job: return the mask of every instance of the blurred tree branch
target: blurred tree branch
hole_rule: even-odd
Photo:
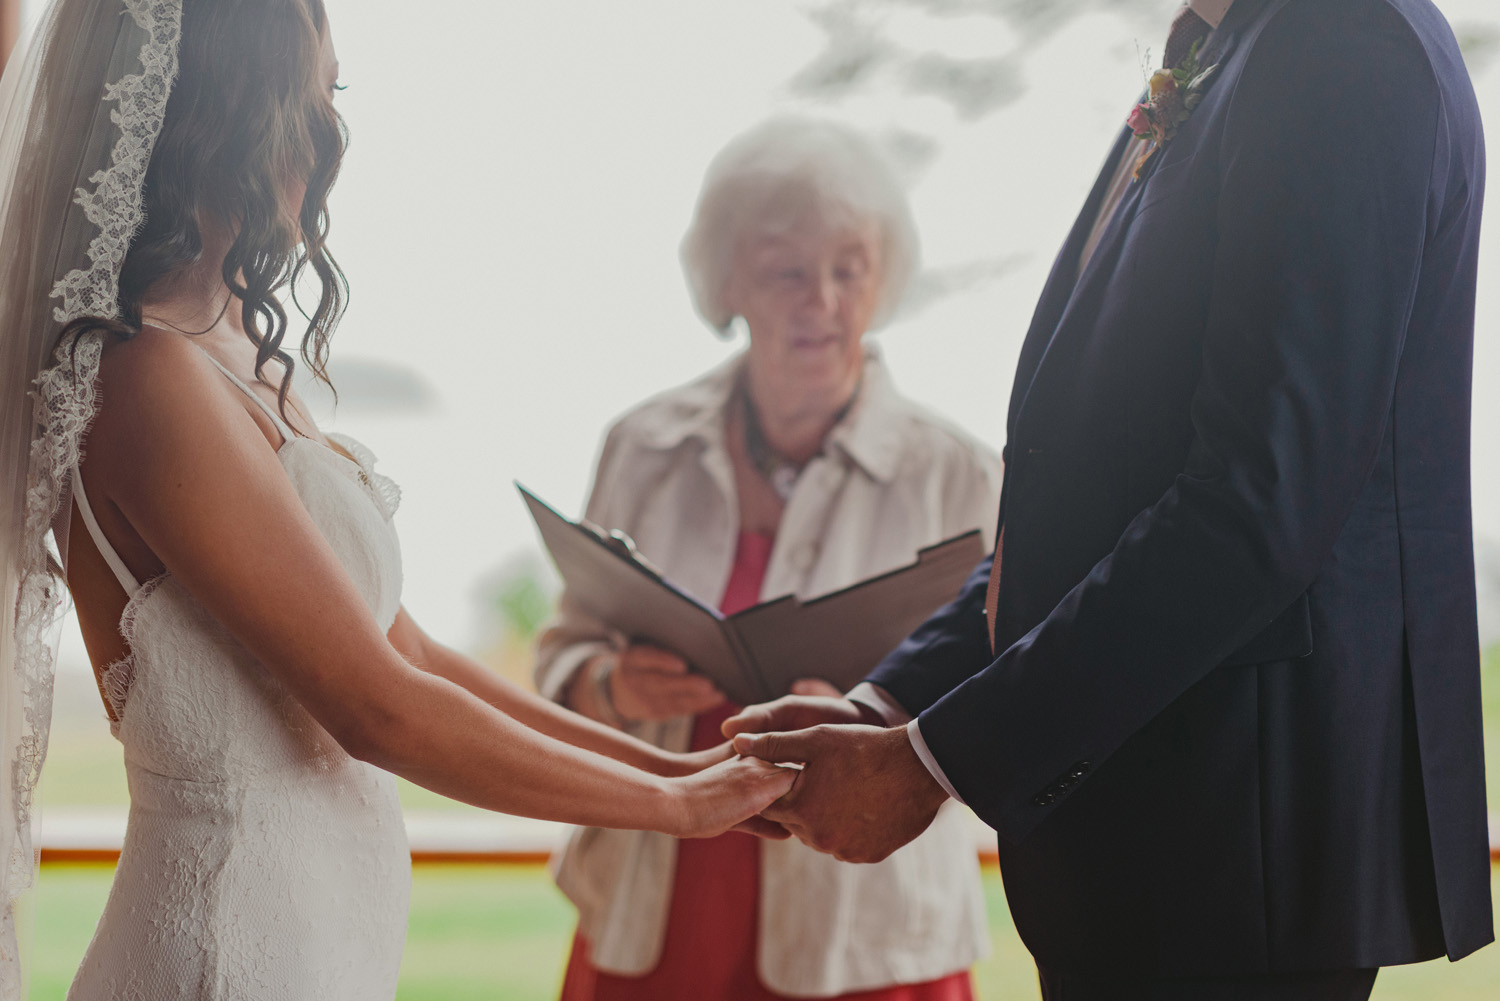
[[[972,126],[1025,95],[1024,59],[1035,47],[1084,13],[1118,11],[1139,20],[1143,34],[1169,18],[1174,0],[810,0],[802,10],[824,35],[823,48],[787,84],[792,96],[815,103],[835,104],[889,88],[899,96],[936,99],[950,107],[960,126]],[[1000,281],[1025,263],[1025,255],[973,259],[923,271],[914,282],[900,312],[911,317],[948,297],[979,290]],[[892,124],[878,137],[910,184],[941,154],[941,141],[930,133]],[[935,32],[911,33],[914,18],[941,29]],[[959,30],[940,30],[958,19],[965,21]],[[960,51],[942,43],[957,40]]]
[[[806,8],[807,15],[827,36],[823,50],[790,81],[790,88],[795,95],[813,100],[831,100],[849,96],[886,79],[910,94],[936,96],[950,104],[961,119],[972,122],[1018,99],[1026,92],[1020,64],[1029,50],[1084,13],[1105,10],[1121,12],[1149,24],[1170,14],[1171,0],[816,0]],[[938,19],[974,16],[991,19],[1008,29],[1016,42],[1010,49],[979,57],[965,58],[930,49],[914,49],[892,35],[888,22],[900,12],[913,12]]]
[[[803,12],[824,33],[824,46],[787,84],[792,96],[815,103],[834,104],[885,89],[913,98],[934,97],[950,107],[960,126],[971,126],[1022,98],[1028,92],[1024,61],[1032,51],[1084,14],[1112,12],[1123,16],[1140,39],[1164,39],[1177,0],[807,0]],[[1015,259],[971,261],[919,275],[904,313],[911,315],[943,298],[997,281],[1016,267]],[[928,132],[892,125],[879,137],[910,184],[941,154],[941,142]],[[1479,74],[1500,51],[1500,13],[1490,22],[1461,22],[1454,27],[1471,71]],[[936,22],[965,20],[963,31],[946,33],[949,40],[959,35],[964,50],[913,40],[913,19]],[[994,51],[986,51],[982,39],[994,37]],[[983,31],[987,23],[999,30]]]
[[[1115,11],[1141,23],[1143,32],[1158,24],[1164,37],[1173,4],[1172,0],[813,0],[806,8],[807,15],[826,35],[825,47],[791,82],[792,93],[810,99],[834,99],[847,96],[887,78],[909,93],[933,95],[947,101],[962,119],[973,121],[1016,100],[1026,92],[1020,65],[1027,51],[1057,32],[1079,16],[1090,12]],[[889,31],[888,23],[897,12],[913,12],[938,19],[974,16],[991,19],[1008,29],[1017,41],[1011,49],[981,58],[959,58],[941,52],[916,50],[905,45]],[[1500,51],[1500,28],[1493,23],[1459,22],[1454,27],[1471,72],[1480,73]]]

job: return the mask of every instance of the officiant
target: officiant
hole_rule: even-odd
[[[605,437],[585,515],[592,523],[627,532],[676,585],[728,614],[787,593],[811,598],[910,563],[921,548],[978,527],[990,549],[1001,471],[995,454],[900,395],[866,332],[891,318],[918,267],[920,246],[905,194],[886,161],[867,137],[826,121],[778,117],[735,138],[711,163],[681,253],[693,306],[722,337],[748,331],[746,350],[694,381],[649,399],[618,420]],[[793,841],[773,842],[734,832],[712,840],[682,841],[647,832],[588,829],[576,833],[556,869],[558,883],[580,912],[562,995],[565,1001],[851,997],[905,1001],[966,1001],[972,997],[969,968],[987,949],[988,936],[971,831],[962,812],[945,810],[926,834],[878,866],[848,866]],[[584,614],[564,592],[558,617],[540,637],[536,673],[539,690],[573,709],[670,749],[711,748],[734,707],[674,652],[630,644]],[[805,679],[797,691],[829,691],[826,681]]]

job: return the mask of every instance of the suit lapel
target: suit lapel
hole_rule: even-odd
[[[1121,133],[1049,277],[1022,348],[1011,395],[1007,425],[1008,438],[1015,435],[1017,422],[1039,371],[1070,307],[1101,279],[1100,270],[1111,265],[1134,217],[1135,203],[1144,184],[1166,158],[1165,150],[1151,159],[1142,178],[1127,189],[1086,268],[1078,269],[1082,251],[1097,219],[1116,167],[1133,135],[1128,128]],[[1286,0],[1235,0],[1223,22],[1209,38],[1201,57],[1202,64],[1223,64],[1231,55],[1244,29],[1268,3]]]
[[[1079,278],[1079,262],[1109,189],[1117,165],[1133,135],[1128,128],[1123,129],[1113,145],[1100,174],[1058,257],[1044,287],[1021,350],[1011,397],[1008,427],[1012,432],[1020,403],[1071,298]]]

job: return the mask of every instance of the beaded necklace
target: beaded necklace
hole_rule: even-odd
[[[755,468],[785,504],[789,501],[806,463],[798,464],[776,451],[766,437],[747,385],[742,381],[739,392],[743,402],[744,440],[748,457]],[[835,427],[844,420],[859,397],[863,381],[862,375],[849,400],[835,415],[831,427]]]

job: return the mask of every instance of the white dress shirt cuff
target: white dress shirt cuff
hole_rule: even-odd
[[[933,778],[952,799],[961,804],[965,802],[950,782],[928,747],[921,733],[918,719],[913,719],[906,725],[906,732],[916,754]]]
[[[882,688],[869,682],[861,682],[845,696],[848,700],[873,710],[889,726],[900,726],[912,721],[912,716]]]

